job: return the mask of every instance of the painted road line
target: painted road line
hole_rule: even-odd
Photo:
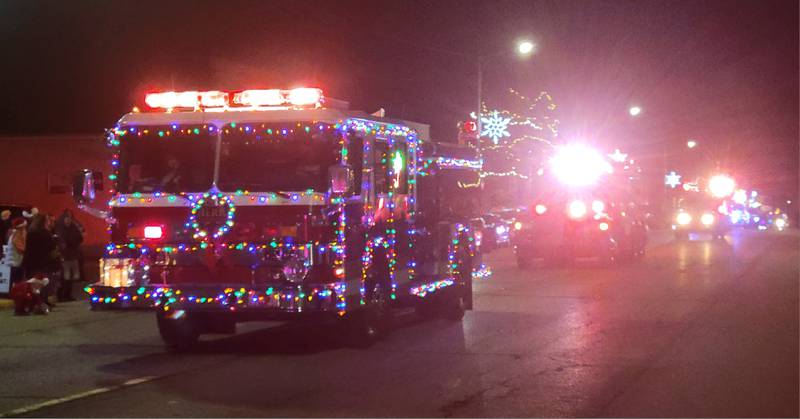
[[[6,412],[0,413],[0,418],[21,416],[41,409],[101,394],[149,382],[162,377],[154,376],[147,376],[128,380],[120,384],[112,386],[99,388],[59,398],[49,400],[28,406],[23,407]]]

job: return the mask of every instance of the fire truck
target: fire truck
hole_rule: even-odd
[[[83,209],[106,218],[111,239],[100,262],[100,282],[86,287],[92,309],[154,309],[160,334],[168,347],[180,350],[192,348],[201,334],[234,333],[238,322],[258,320],[330,321],[350,343],[368,346],[388,330],[393,308],[413,307],[420,311],[458,321],[472,305],[472,278],[486,275],[470,221],[476,214],[469,197],[476,192],[481,162],[468,148],[435,144],[427,139],[428,126],[349,110],[346,103],[325,97],[319,88],[229,91],[158,92],[146,95],[144,111],[128,112],[107,135],[114,188],[107,208],[98,208],[94,197],[95,173],[85,170],[74,179],[74,194]]]
[[[607,155],[583,144],[569,144],[555,147],[551,156],[545,160],[537,172],[535,190],[530,207],[514,222],[511,238],[519,268],[526,268],[532,265],[534,259],[540,258],[555,263],[568,262],[577,257],[598,257],[605,262],[616,262],[644,255],[647,237],[646,210],[643,203],[639,169],[633,160],[619,150]]]

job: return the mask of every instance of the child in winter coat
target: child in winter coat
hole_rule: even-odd
[[[40,275],[34,277],[22,282],[19,282],[12,287],[10,295],[15,304],[15,315],[20,315],[37,314],[46,315],[49,311],[47,306],[44,302],[41,295],[41,290],[49,284],[49,279]]]

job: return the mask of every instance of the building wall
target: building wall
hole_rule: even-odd
[[[42,136],[36,137],[0,137],[0,202],[27,204],[37,207],[39,211],[57,216],[66,208],[71,209],[79,221],[86,228],[85,251],[87,262],[92,263],[100,256],[102,249],[108,238],[104,221],[78,210],[71,195],[71,180],[73,173],[83,169],[102,171],[104,178],[103,185],[106,189],[111,185],[107,178],[110,166],[110,153],[101,134],[89,135]],[[109,194],[99,193],[95,206],[102,209],[108,200]],[[96,265],[90,264],[85,268],[88,280],[96,277]]]

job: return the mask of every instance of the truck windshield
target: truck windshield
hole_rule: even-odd
[[[140,128],[141,135],[128,135],[121,138],[120,151],[120,169],[118,177],[118,188],[121,193],[131,193],[140,192],[144,193],[161,192],[173,193],[184,192],[201,192],[211,188],[213,176],[216,135],[201,127],[182,126],[179,130],[169,127],[156,127]]]
[[[246,126],[248,130],[238,130],[242,127],[230,126],[223,130],[220,164],[219,188],[226,191],[245,189],[261,191],[303,191],[311,189],[317,192],[327,191],[328,168],[337,163],[340,149],[337,133],[334,129],[319,130],[315,128],[309,130],[295,125],[267,126],[259,124],[258,127]]]

